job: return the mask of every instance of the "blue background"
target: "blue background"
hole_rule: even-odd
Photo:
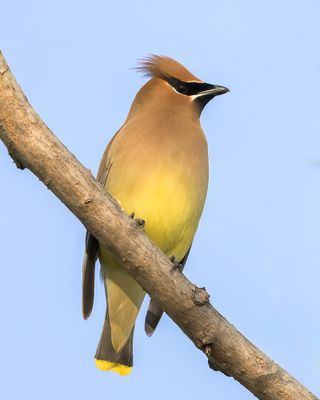
[[[153,2],[147,1],[30,1],[14,1],[1,3],[0,46],[12,70],[32,104],[46,123],[84,165],[96,172],[105,145],[122,123],[134,96],[145,80],[133,71],[137,58],[153,53],[171,56],[182,62],[196,75],[209,82],[228,86],[231,93],[213,100],[203,112],[202,124],[209,140],[211,176],[207,202],[186,270],[187,276],[199,286],[206,286],[216,307],[248,338],[313,391],[320,394],[320,271],[320,134],[319,94],[320,90],[320,1],[170,1]],[[193,399],[200,396],[226,400],[254,398],[233,379],[208,370],[206,359],[167,317],[163,318],[156,334],[150,339],[145,336],[143,326],[146,302],[137,322],[135,340],[135,367],[131,376],[124,378],[95,370],[93,359],[102,324],[105,304],[102,285],[98,278],[94,313],[88,322],[81,319],[81,267],[83,251],[84,229],[75,217],[28,171],[17,171],[2,144],[0,150],[0,239],[1,261],[0,297],[1,311],[0,349],[0,399],[69,399],[114,398]]]

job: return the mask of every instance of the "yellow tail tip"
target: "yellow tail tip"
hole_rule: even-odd
[[[120,376],[125,376],[131,373],[132,369],[132,367],[131,367],[117,363],[111,362],[108,361],[95,359],[95,364],[97,368],[103,371],[110,371],[117,372]]]

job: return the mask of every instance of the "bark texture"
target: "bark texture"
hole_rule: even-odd
[[[252,344],[211,305],[205,288],[198,288],[176,269],[172,269],[172,263],[146,236],[141,228],[128,216],[122,212],[115,200],[110,197],[92,175],[58,139],[48,128],[32,108],[10,71],[0,52],[0,137],[19,169],[28,168],[56,195],[85,226],[96,237],[119,259],[126,269],[138,282],[163,308],[182,330],[207,357],[211,368],[218,370],[234,378],[261,400],[314,400],[318,399],[295,379]]]

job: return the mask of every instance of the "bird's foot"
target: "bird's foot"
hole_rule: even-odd
[[[130,215],[130,219],[131,217],[138,228],[139,227],[144,228],[145,224],[145,220],[144,220],[140,218],[133,218],[135,217],[135,213],[133,211]]]
[[[179,270],[177,271],[182,272],[183,268],[183,265],[176,260],[175,256],[171,256],[173,257],[170,257],[170,261],[172,262],[172,267],[171,269],[172,271]]]

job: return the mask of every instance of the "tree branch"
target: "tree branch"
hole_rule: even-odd
[[[166,312],[201,351],[205,353],[211,367],[235,378],[261,400],[317,400],[314,396],[296,380],[259,350],[231,325],[209,302],[209,297],[204,288],[198,288],[177,270],[172,270],[172,263],[146,236],[143,231],[134,222],[105,191],[103,187],[95,180],[90,171],[81,164],[46,126],[32,108],[11,73],[0,51],[0,138],[8,148],[9,153],[19,168],[28,168],[56,195],[100,242],[104,245],[120,260],[124,267],[151,296],[159,302]]]

